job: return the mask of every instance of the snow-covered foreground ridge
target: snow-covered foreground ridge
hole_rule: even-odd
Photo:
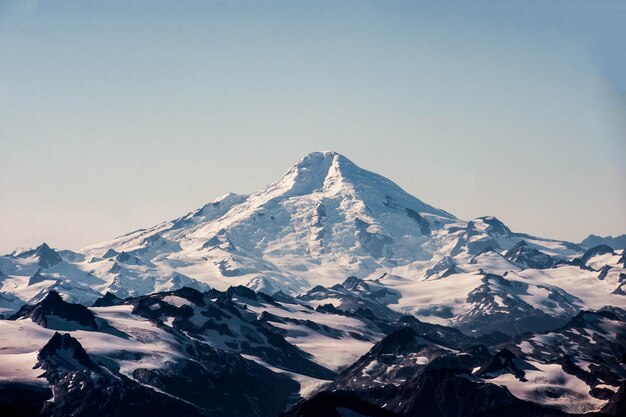
[[[46,244],[0,256],[0,415],[41,416],[155,416],[176,414],[194,416],[274,416],[288,408],[287,417],[328,415],[408,417],[413,416],[560,416],[602,411],[615,416],[626,413],[626,254],[603,244],[592,247],[516,233],[492,216],[465,221],[416,199],[388,179],[362,169],[337,152],[310,153],[277,181],[251,195],[228,194],[182,217],[76,251],[53,249]]]

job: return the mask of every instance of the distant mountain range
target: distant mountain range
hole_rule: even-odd
[[[619,235],[614,237],[610,236],[602,237],[591,234],[580,243],[580,245],[589,248],[601,245],[605,245],[609,246],[614,249],[626,249],[626,234]]]
[[[47,416],[189,415],[194,416],[387,416],[561,416],[597,412],[622,416],[626,406],[626,259],[623,236],[603,238],[592,235],[579,244],[516,233],[492,215],[465,221],[415,198],[384,177],[361,168],[334,151],[309,154],[274,183],[251,195],[228,194],[179,218],[76,251],[55,249],[44,243],[36,248],[18,250],[0,257],[0,377],[0,415]]]

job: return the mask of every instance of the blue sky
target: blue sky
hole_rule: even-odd
[[[71,1],[0,0],[0,252],[45,241],[57,247],[76,248],[184,214],[226,192],[252,193],[280,176],[306,153],[316,150],[337,150],[364,167],[385,175],[422,200],[466,219],[482,215],[497,215],[514,230],[578,241],[590,233],[611,234],[626,233],[626,24],[626,1],[423,2],[315,1]]]

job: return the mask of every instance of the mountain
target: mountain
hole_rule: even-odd
[[[522,240],[504,254],[504,257],[512,262],[525,268],[545,269],[554,266],[555,261],[548,255],[543,253],[536,249],[532,248],[523,240]]]
[[[580,242],[580,245],[587,248],[590,248],[601,245],[606,245],[614,249],[626,249],[626,234],[619,235],[614,237],[612,236],[606,236],[604,237],[591,234]]]
[[[622,409],[624,370],[624,310],[626,306],[626,252],[603,244],[592,247],[519,233],[491,215],[465,221],[413,197],[390,180],[362,168],[335,152],[317,152],[307,155],[274,183],[251,195],[227,194],[179,218],[75,251],[53,248],[46,244],[0,256],[0,411],[18,409],[36,415],[133,415],[143,403],[146,414],[158,413],[157,408],[146,405],[164,403],[163,411],[181,406],[188,415],[274,416],[282,412],[305,416],[320,412],[336,415],[408,416],[515,415],[548,416]],[[111,385],[114,399],[129,393],[132,404],[119,408],[108,402],[99,381]],[[80,407],[80,381],[86,399],[107,405],[102,408]],[[81,367],[67,358],[81,356]]]
[[[338,416],[340,409],[350,410],[359,416],[359,409],[365,410],[362,415],[382,415],[386,412],[398,417],[405,416],[447,417],[516,415],[523,416],[576,416],[601,409],[613,416],[623,402],[622,385],[626,379],[626,369],[620,360],[626,352],[626,331],[625,310],[614,309],[595,312],[581,312],[564,327],[554,331],[540,334],[528,334],[513,341],[498,345],[484,346],[468,340],[466,347],[453,349],[443,338],[437,341],[427,337],[436,333],[435,329],[419,334],[410,327],[404,327],[386,336],[356,362],[345,370],[321,393],[296,405],[286,416],[315,416],[312,411],[321,407],[320,398],[326,398],[326,408],[333,408]]]
[[[476,338],[449,327],[423,322],[411,316],[386,318],[334,309],[316,309],[302,300],[277,301],[274,297],[242,287],[202,292],[186,287],[178,290],[123,299],[106,297],[112,303],[92,308],[65,302],[53,291],[36,304],[21,309],[11,320],[0,320],[0,410],[9,410],[6,415],[43,416],[80,415],[98,416],[167,415],[176,410],[184,415],[199,416],[211,415],[274,416],[288,408],[288,416],[343,415],[346,410],[365,416],[433,416],[496,415],[509,407],[528,416],[560,416],[600,410],[621,410],[622,385],[626,378],[626,311],[615,307],[579,313],[564,326],[547,332],[529,333],[513,338],[498,334]],[[368,284],[353,278],[340,285],[342,290],[371,294]],[[93,320],[97,327],[67,325],[80,320]],[[61,333],[50,326],[50,316],[58,329],[59,323],[68,329]]]
[[[277,414],[298,397],[299,383],[284,375],[289,370],[332,380],[334,373],[311,361],[310,355],[285,340],[280,333],[258,320],[228,294],[213,292],[201,293],[191,287],[176,291],[127,299],[116,305],[94,308],[64,302],[54,291],[38,303],[23,309],[10,320],[0,320],[0,342],[3,347],[0,356],[0,391],[9,389],[16,398],[35,392],[43,386],[49,389],[39,397],[39,404],[20,407],[20,416],[27,407],[37,410],[31,415],[54,416],[158,416],[176,413],[192,416],[271,416]],[[94,321],[99,325],[75,327],[61,333],[50,327],[51,316],[56,317],[55,322]],[[220,335],[224,336],[223,345],[216,345]],[[0,409],[8,403],[0,396]],[[37,319],[45,314],[46,322]]]
[[[43,300],[35,305],[26,305],[20,308],[20,310],[8,319],[13,320],[28,317],[34,322],[46,328],[56,328],[60,330],[79,329],[81,328],[94,330],[99,328],[92,312],[82,305],[65,302],[56,291],[50,291]]]
[[[457,326],[469,332],[502,331],[518,334],[524,331],[563,324],[578,309],[618,305],[623,302],[624,283],[617,260],[600,258],[592,265],[586,265],[585,249],[573,243],[536,237],[513,231],[496,217],[486,216],[466,221],[413,197],[390,180],[359,167],[344,156],[333,152],[315,152],[305,156],[279,179],[258,192],[248,195],[228,194],[182,217],[76,251],[56,250],[44,244],[35,249],[16,251],[0,258],[0,270],[4,275],[0,291],[29,303],[40,301],[51,288],[71,302],[91,304],[108,292],[120,299],[188,287],[203,291],[213,288],[223,291],[232,286],[243,286],[269,294],[280,293],[319,305],[328,304],[354,313],[360,306],[378,315],[411,314],[422,320]],[[380,298],[372,300],[362,292],[352,297],[339,287],[348,277],[356,277],[375,289]],[[532,311],[531,327],[507,315],[507,311],[521,307],[523,311]],[[509,297],[493,296],[487,305],[476,300],[495,292],[508,293],[510,288],[519,288],[526,292]],[[483,316],[488,320],[498,314],[504,318],[499,328],[485,328],[478,319]],[[483,281],[488,274],[500,276],[499,285],[510,284],[507,289],[497,290]],[[561,279],[569,267],[578,267],[576,280]],[[0,307],[9,313],[20,303],[0,300]],[[500,306],[499,301],[516,300],[513,304]]]

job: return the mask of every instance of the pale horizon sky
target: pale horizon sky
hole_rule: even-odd
[[[612,235],[626,233],[626,24],[626,1],[479,1],[475,2],[269,1],[55,0],[0,0],[0,254],[46,242],[57,248],[76,249],[186,214],[225,193],[253,193],[281,176],[306,153],[321,150],[337,150],[362,167],[388,177],[417,198],[467,220],[484,215],[495,215],[515,231],[578,242],[589,234]]]

